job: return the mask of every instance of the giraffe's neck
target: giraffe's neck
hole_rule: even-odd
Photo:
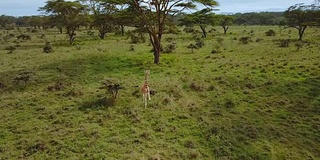
[[[147,76],[149,75],[145,74],[145,83],[148,83],[148,78],[147,80],[148,77]]]

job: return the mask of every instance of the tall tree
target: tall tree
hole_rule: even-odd
[[[224,34],[226,34],[229,28],[229,26],[233,24],[234,18],[233,16],[227,15],[219,15],[218,17],[219,21],[219,25],[223,28],[224,32]]]
[[[209,8],[219,5],[215,0],[194,0],[190,1],[184,0],[133,0],[128,2],[135,10],[139,15],[142,22],[142,26],[148,31],[150,41],[153,47],[154,57],[154,63],[158,65],[160,61],[161,47],[161,43],[162,37],[167,20],[171,16],[176,14],[187,8],[195,9],[197,5],[201,4]]]
[[[88,6],[80,4],[78,1],[73,2],[61,0],[49,0],[44,7],[40,7],[39,10],[52,15],[53,19],[58,23],[65,27],[69,36],[69,40],[70,44],[73,44],[75,37],[75,32],[80,26],[85,24],[87,23],[89,19],[86,7]]]
[[[319,6],[311,5],[305,5],[302,3],[291,6],[287,9],[284,14],[285,18],[286,18],[288,27],[292,27],[298,29],[299,39],[301,41],[305,32],[306,28],[309,26],[313,26],[320,25],[316,22],[318,21],[320,17],[320,13]]]

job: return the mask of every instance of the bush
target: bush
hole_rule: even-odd
[[[194,50],[194,49],[198,49],[198,47],[194,44],[190,44],[186,47],[189,49],[191,49],[192,54]]]
[[[223,38],[219,37],[217,37],[216,40],[220,45],[222,45],[224,40]]]
[[[123,88],[119,83],[113,82],[107,79],[106,80],[102,82],[100,87],[98,88],[101,89],[105,90],[106,94],[110,96],[111,96],[110,98],[107,96],[106,98],[110,100],[111,100],[112,104],[113,105],[118,97],[118,93],[120,89],[124,89]]]
[[[204,46],[204,42],[202,38],[196,38],[195,40],[195,44],[198,48],[202,48]]]
[[[257,37],[256,42],[259,42],[263,40],[262,38],[258,38]]]
[[[240,42],[244,44],[248,44],[251,40],[251,37],[241,37],[239,40]]]
[[[30,35],[22,34],[16,37],[18,38],[16,39],[21,40],[19,39],[26,40],[31,40],[31,36]]]
[[[221,53],[221,47],[218,45],[217,44],[211,52],[213,54],[217,53]]]
[[[9,51],[8,54],[13,53],[13,51],[17,50],[15,49],[17,48],[13,46],[9,46],[4,49]]]
[[[32,28],[31,33],[38,33],[38,30],[37,29],[33,29]]]
[[[276,32],[275,31],[270,29],[269,31],[265,32],[265,35],[268,36],[275,36],[276,34]]]
[[[134,50],[134,45],[130,45],[129,51],[134,51],[135,49]]]
[[[279,42],[279,47],[289,47],[289,44],[290,40],[288,39],[281,39]]]
[[[164,49],[163,53],[172,53],[176,48],[176,43],[172,43],[172,44],[167,45]]]
[[[53,48],[50,42],[46,42],[43,48],[43,52],[45,53],[49,53],[53,52]]]

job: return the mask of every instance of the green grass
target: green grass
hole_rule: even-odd
[[[154,66],[150,43],[130,44],[130,39],[110,34],[103,40],[84,35],[85,31],[80,31],[75,45],[69,46],[65,35],[58,34],[53,31],[46,33],[46,39],[36,38],[43,33],[32,33],[32,40],[18,42],[20,46],[10,54],[4,49],[8,46],[16,44],[15,38],[0,41],[0,82],[5,86],[0,88],[0,159],[147,159],[151,158],[174,159],[320,159],[320,78],[319,29],[309,28],[306,33],[304,47],[297,51],[293,40],[287,48],[278,47],[276,39],[297,39],[296,29],[283,30],[280,37],[278,27],[256,26],[232,26],[228,35],[222,35],[222,28],[216,27],[217,31],[210,34],[205,40],[205,46],[192,52],[186,47],[194,41],[191,34],[165,35],[163,45],[167,46],[166,37],[172,37],[178,48],[173,53],[161,55],[160,64]],[[113,106],[105,105],[107,94],[99,88],[105,79],[121,84],[125,89],[120,90],[118,98]],[[157,91],[146,109],[138,90],[144,79],[144,72],[148,68],[151,72],[149,79],[150,87]],[[54,53],[46,54],[41,51],[47,39],[53,44]],[[14,78],[21,76],[25,72],[30,72],[30,78],[26,83],[22,81],[14,82]],[[245,45],[237,40],[244,36],[251,36],[252,41]],[[277,32],[276,37],[267,37],[263,34],[271,28]],[[219,45],[220,53],[209,53]],[[59,89],[48,89],[60,83]],[[217,41],[217,36],[223,39],[221,45]],[[129,51],[130,45],[134,46],[134,51]],[[2,36],[8,34],[2,31]],[[256,42],[257,38],[264,39]]]

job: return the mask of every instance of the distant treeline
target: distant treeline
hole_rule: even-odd
[[[233,24],[236,25],[275,25],[279,24],[284,21],[284,17],[283,12],[252,12],[248,13],[237,13],[230,16],[234,16],[234,20]],[[1,15],[0,18],[0,26],[3,27],[10,28],[14,26],[26,26],[30,27],[31,26],[36,27],[40,27],[44,26],[49,17],[45,16],[25,16],[17,17],[6,15]]]
[[[284,16],[284,12],[251,12],[249,13],[237,13],[233,15],[234,17],[234,24],[237,25],[275,25],[280,24],[285,20]]]

